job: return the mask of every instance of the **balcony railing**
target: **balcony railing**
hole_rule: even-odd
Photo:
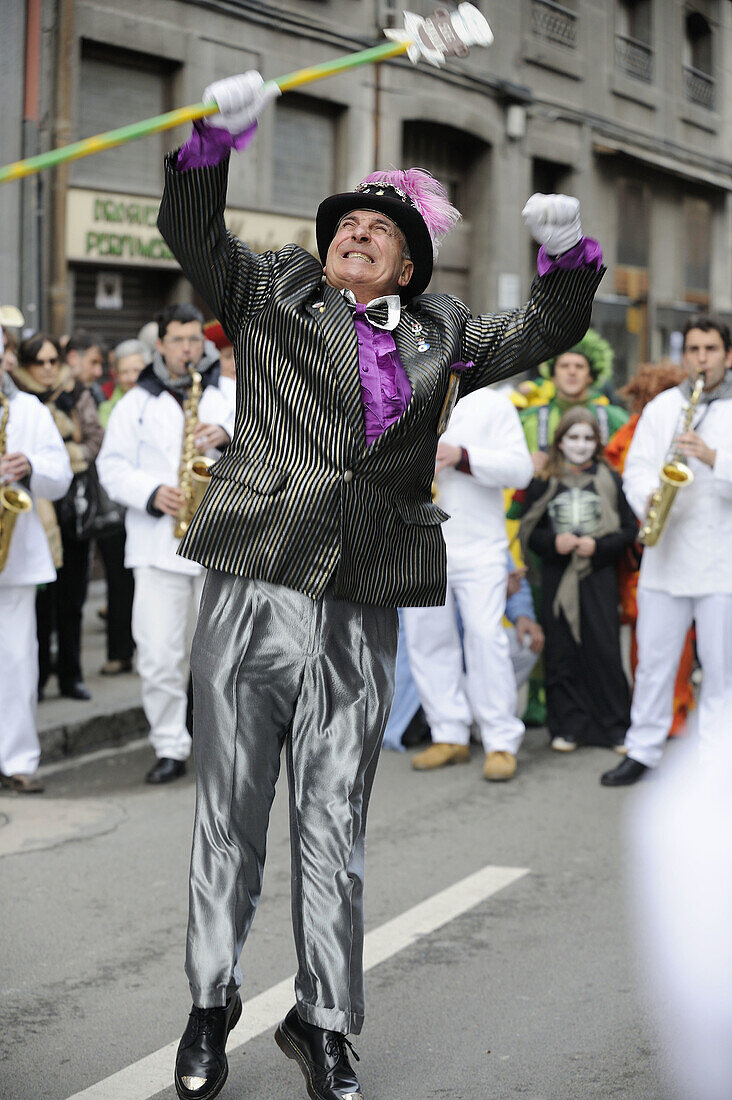
[[[636,39],[617,33],[615,37],[615,66],[620,70],[634,78],[650,83],[653,79],[653,51],[649,45]]]
[[[578,16],[575,12],[552,0],[532,0],[532,30],[535,35],[553,43],[575,49],[577,42]]]
[[[688,101],[709,109],[713,109],[715,100],[715,86],[714,79],[708,74],[688,66],[684,66],[685,96]]]

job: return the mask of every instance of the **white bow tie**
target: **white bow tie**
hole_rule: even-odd
[[[359,306],[352,291],[348,289],[342,289],[342,294],[349,307],[359,316],[365,316],[374,327],[389,331],[395,329],[400,322],[401,302],[398,295],[386,295],[374,299],[364,306]]]

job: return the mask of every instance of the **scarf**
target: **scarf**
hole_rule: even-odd
[[[714,389],[708,392],[703,389],[699,401],[699,405],[708,405],[717,400],[732,400],[732,370],[727,370],[723,379]],[[679,385],[686,401],[690,399],[692,393],[693,387],[691,379],[688,378]]]
[[[164,387],[180,398],[184,397],[192,382],[190,371],[179,377],[176,377],[170,374],[160,353],[155,350],[151,366],[155,375]],[[195,368],[202,376],[219,360],[214,356],[204,355]]]
[[[36,381],[27,369],[20,366],[14,368],[13,378],[17,386],[21,391],[32,394],[49,407],[51,414],[64,442],[80,444],[82,439],[81,427],[74,407],[83,388],[80,383],[76,382],[68,365],[63,365],[55,385],[51,387],[44,387]]]
[[[17,387],[14,383],[9,373],[5,371],[0,382],[0,392],[9,400],[11,401],[17,391]]]
[[[620,529],[620,519],[617,500],[617,485],[608,467],[603,463],[599,463],[594,471],[571,471],[549,478],[545,492],[529,508],[521,521],[519,535],[524,561],[530,562],[529,544],[530,536],[546,511],[548,504],[556,494],[560,484],[585,489],[590,485],[600,499],[601,511],[599,522],[592,538],[598,539]],[[591,558],[581,557],[573,550],[560,581],[552,606],[553,613],[556,619],[563,613],[576,644],[581,644],[580,582],[592,572]]]

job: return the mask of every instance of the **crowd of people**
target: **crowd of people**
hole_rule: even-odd
[[[179,472],[185,401],[194,367],[203,379],[194,443],[212,454],[231,437],[235,408],[234,356],[218,322],[205,326],[199,310],[182,304],[168,307],[136,336],[108,349],[100,335],[80,330],[60,339],[43,332],[26,333],[18,310],[4,310],[0,367],[7,426],[1,481],[24,486],[30,507],[1,532],[7,558],[0,572],[0,595],[17,597],[13,609],[12,661],[5,665],[11,711],[0,735],[0,770],[3,784],[20,793],[38,793],[44,788],[37,771],[41,751],[35,727],[35,704],[46,699],[50,679],[56,676],[60,696],[78,700],[92,699],[82,668],[82,615],[87,593],[92,546],[96,546],[106,579],[106,659],[98,671],[105,677],[128,673],[137,665],[156,763],[145,778],[155,784],[183,775],[190,750],[188,655],[202,569],[177,557],[173,520],[182,505]]]
[[[660,760],[662,740],[685,731],[694,702],[693,676],[701,663],[707,687],[699,717],[708,737],[728,701],[725,567],[710,548],[712,524],[724,519],[726,457],[711,450],[709,439],[724,444],[730,334],[722,321],[703,316],[686,326],[683,363],[643,363],[625,387],[613,391],[613,349],[591,328],[575,348],[541,365],[536,380],[474,392],[459,402],[438,446],[432,497],[443,511],[448,560],[447,597],[444,606],[401,608],[395,697],[383,739],[386,749],[417,748],[411,766],[421,772],[471,760],[470,738],[483,743],[485,779],[502,782],[513,778],[526,725],[547,725],[552,749],[566,754],[585,744],[613,749],[627,758],[601,778],[604,785],[633,782]],[[183,776],[191,749],[190,649],[204,569],[178,555],[173,519],[182,508],[179,463],[191,366],[201,372],[202,388],[195,442],[199,451],[219,455],[234,427],[236,388],[233,350],[219,322],[205,323],[195,307],[179,305],[167,308],[153,324],[110,350],[99,336],[80,330],[60,340],[42,332],[20,335],[18,325],[3,326],[3,389],[48,437],[57,464],[43,483],[44,458],[27,454],[31,475],[6,442],[2,481],[29,485],[35,512],[0,575],[0,588],[23,587],[25,647],[16,681],[25,712],[17,733],[0,746],[2,781],[25,793],[41,790],[33,712],[54,675],[62,697],[90,699],[81,663],[82,612],[87,592],[91,546],[95,545],[106,576],[106,660],[98,671],[108,677],[137,669],[156,762],[145,778],[155,784]],[[637,532],[667,453],[677,447],[698,474],[697,487],[675,507],[663,548],[641,548]],[[701,368],[715,383],[703,397],[699,422],[708,417],[704,443],[693,425],[680,432],[688,378]],[[92,537],[79,520],[79,507],[98,506],[87,498],[91,468],[97,493],[122,505]],[[621,652],[621,625],[630,629],[625,657]],[[631,691],[639,681],[631,720]]]

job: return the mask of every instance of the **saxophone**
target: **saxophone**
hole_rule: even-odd
[[[19,515],[29,512],[33,509],[32,499],[28,493],[21,489],[0,484],[0,573],[5,569],[15,524]],[[6,453],[7,433],[7,424],[9,417],[9,400],[0,390],[0,458]]]
[[[183,405],[184,425],[181,457],[179,466],[178,485],[184,495],[184,502],[176,518],[174,532],[175,538],[182,538],[187,531],[194,514],[202,499],[210,480],[210,468],[215,461],[199,454],[196,448],[194,436],[198,421],[198,409],[202,392],[202,375],[189,365],[192,383]]]
[[[654,546],[662,535],[667,519],[678,490],[691,484],[694,478],[693,472],[683,460],[683,456],[678,451],[672,450],[661,468],[659,485],[652,496],[646,517],[639,533],[639,541],[645,546]],[[676,435],[685,434],[689,429],[704,387],[705,379],[703,374],[699,374],[696,378],[690,398],[681,415],[681,429]]]

